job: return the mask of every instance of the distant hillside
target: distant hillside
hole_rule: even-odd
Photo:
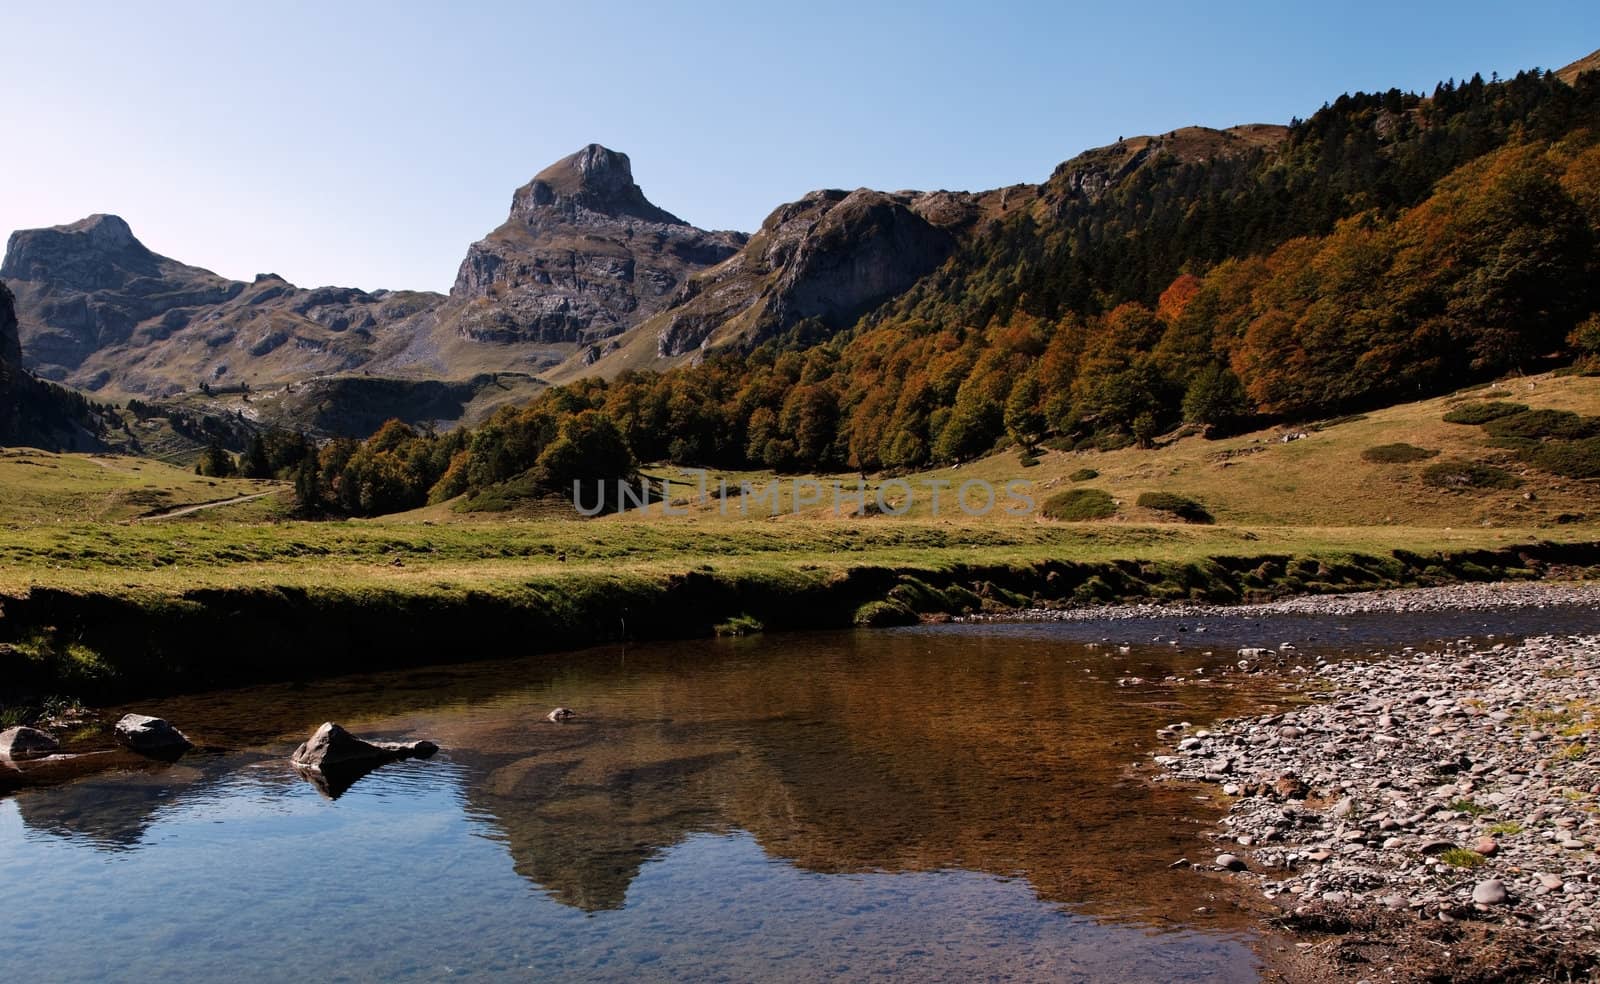
[[[1558,78],[1570,85],[1575,84],[1579,75],[1588,72],[1600,70],[1600,49],[1556,71]]]

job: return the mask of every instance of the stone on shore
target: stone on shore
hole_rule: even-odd
[[[1474,888],[1472,896],[1474,902],[1481,905],[1496,905],[1505,903],[1508,898],[1508,892],[1503,882],[1498,879],[1490,879],[1481,882]]]
[[[49,734],[37,729],[23,726],[0,731],[0,759],[18,761],[41,757],[55,753],[59,748],[59,743]]]
[[[115,735],[118,742],[134,752],[157,758],[178,758],[194,746],[185,735],[163,719],[139,714],[127,714],[115,724]]]

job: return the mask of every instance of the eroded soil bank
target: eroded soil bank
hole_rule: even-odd
[[[1438,553],[1216,556],[1196,563],[1122,561],[1098,563],[1050,562],[1026,565],[855,566],[845,571],[789,570],[725,572],[694,570],[662,577],[590,573],[463,591],[445,583],[400,591],[351,588],[333,582],[315,589],[248,585],[168,593],[131,590],[125,593],[38,588],[0,600],[0,703],[14,707],[62,693],[96,703],[273,681],[307,680],[345,673],[565,650],[623,638],[638,640],[704,637],[731,619],[771,631],[910,624],[918,619],[1084,609],[1116,603],[1230,604],[1378,589],[1583,577],[1600,572],[1600,543],[1537,544],[1500,549]]]

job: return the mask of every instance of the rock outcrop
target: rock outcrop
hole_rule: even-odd
[[[194,746],[184,734],[163,719],[144,715],[127,714],[115,724],[115,737],[119,743],[135,752],[155,758],[172,759],[180,757]]]
[[[674,292],[691,274],[728,258],[746,242],[742,233],[701,231],[648,201],[634,180],[627,155],[591,144],[540,172],[531,182],[515,191],[507,222],[468,249],[450,296],[455,307],[440,319],[470,339],[493,342],[580,343],[615,336],[663,306]]]
[[[429,758],[438,751],[438,746],[427,740],[408,742],[370,742],[352,735],[337,723],[326,722],[291,755],[291,764],[324,795],[331,799],[337,799],[361,778],[386,763],[409,758]]]
[[[852,192],[829,190],[814,192],[773,212],[737,258],[693,280],[673,299],[658,329],[658,353],[663,356],[680,355],[712,339],[754,345],[808,319],[816,319],[835,331],[871,307],[904,290],[947,258],[957,242],[951,230],[968,223],[977,215],[976,196],[893,194],[862,189]]]

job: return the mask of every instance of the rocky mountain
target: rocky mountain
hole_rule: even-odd
[[[296,287],[273,273],[238,282],[157,254],[140,243],[124,220],[98,214],[73,224],[12,234],[0,275],[16,292],[25,362],[37,375],[111,398],[169,399],[196,392],[271,395],[311,384],[320,394],[347,395],[360,386],[322,386],[319,381],[346,377],[463,382],[508,373],[526,376],[563,361],[581,344],[618,334],[658,310],[691,274],[730,257],[745,243],[744,234],[702,231],[650,203],[634,181],[627,156],[594,144],[548,167],[514,194],[508,221],[469,248],[449,296],[426,292]],[[337,417],[337,408],[317,405],[318,418]],[[283,400],[299,409],[307,400]]]
[[[1076,207],[1091,205],[1109,190],[1150,169],[1244,154],[1278,145],[1289,132],[1282,126],[1253,125],[1220,130],[1192,126],[1163,135],[1127,138],[1063,162],[1043,185],[1021,184],[982,193],[818,190],[775,210],[735,256],[689,279],[660,312],[622,336],[590,346],[548,377],[560,381],[592,374],[611,376],[625,369],[674,365],[716,348],[748,349],[804,325],[807,340],[830,336],[925,280],[985,230],[1024,213],[1046,228]]]
[[[987,221],[1024,206],[1036,196],[1036,186],[1019,185],[983,193],[854,190],[818,190],[773,211],[740,251],[722,263],[689,279],[658,312],[621,337],[590,345],[548,377],[559,380],[591,374],[612,375],[625,369],[672,365],[704,351],[722,347],[747,348],[808,325],[807,338],[822,338],[852,324],[859,316],[900,293],[945,262],[962,241]]]
[[[1093,314],[1128,300],[1151,305],[1179,272],[1269,250],[1296,236],[1320,235],[1375,194],[1392,208],[1417,204],[1442,175],[1507,138],[1519,104],[1507,99],[1496,117],[1471,117],[1472,140],[1437,124],[1483,96],[1485,82],[1478,78],[1428,98],[1398,92],[1345,96],[1298,126],[1193,127],[1117,141],[1067,160],[1044,181],[982,192],[821,190],[775,209],[753,235],[700,230],[645,198],[626,155],[593,144],[549,166],[513,193],[507,220],[467,250],[449,294],[298,287],[267,273],[246,284],[157,255],[116,216],[99,215],[65,226],[13,234],[0,273],[16,293],[24,364],[40,375],[107,398],[199,399],[216,409],[350,433],[390,414],[414,421],[470,420],[560,381],[693,363],[715,349],[746,351],[775,338],[805,346],[847,329],[891,324],[979,327],[1023,312],[1049,321],[1068,311]],[[1534,72],[1514,83],[1525,103],[1562,83]],[[1583,92],[1598,53],[1557,72]],[[1545,112],[1539,125],[1558,126],[1558,116]],[[1573,99],[1549,95],[1558,110]]]
[[[441,319],[464,337],[482,341],[555,343],[588,341],[613,336],[657,310],[692,273],[728,258],[746,242],[743,233],[702,231],[649,202],[633,179],[628,156],[597,145],[591,145],[547,168],[515,192],[507,222],[470,247],[450,294],[451,308]]]
[[[356,369],[372,361],[381,350],[382,330],[443,302],[438,294],[381,291],[370,293],[348,288],[300,289],[274,274],[261,274],[251,282],[235,281],[154,253],[137,240],[126,222],[114,215],[96,215],[66,226],[16,232],[11,236],[0,275],[16,292],[26,364],[42,377],[110,396],[165,398],[193,391],[202,384],[225,389],[242,385],[258,388]]]

